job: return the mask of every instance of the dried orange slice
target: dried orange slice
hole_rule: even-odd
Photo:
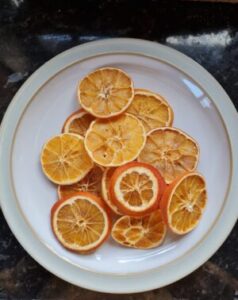
[[[145,130],[142,124],[135,116],[128,114],[124,114],[115,118],[107,119],[97,119],[92,122],[86,134],[85,139],[85,147],[92,160],[98,164],[107,167],[115,166],[119,166],[135,159],[136,159],[140,152],[144,146],[146,138]]]
[[[64,185],[58,186],[58,195],[60,199],[63,198],[69,197],[78,192],[89,192],[95,194],[95,195],[100,197],[101,195],[101,184],[103,172],[103,168],[95,165],[83,179],[76,183],[71,185]]]
[[[112,229],[112,233],[111,234],[114,240],[118,243],[122,245],[127,247],[131,247],[141,249],[148,249],[156,247],[160,245],[163,241],[165,237],[166,233],[166,227],[163,221],[160,210],[156,210],[149,215],[144,217],[136,218],[128,216],[124,216],[118,219],[114,225]]]
[[[122,214],[117,207],[113,202],[111,199],[109,191],[109,183],[113,173],[115,170],[115,168],[109,168],[105,170],[103,174],[101,184],[101,188],[102,196],[106,203],[110,208],[113,212],[119,215],[121,215]]]
[[[205,180],[200,174],[194,172],[188,173],[182,176],[174,182],[166,189],[161,201],[161,209],[164,219],[172,231],[178,234],[184,234],[189,232],[195,228],[198,224],[201,218],[206,205],[207,200],[207,196]]]
[[[193,139],[181,130],[175,128],[169,127],[162,128],[151,130],[147,135],[146,143],[144,148],[139,155],[138,160],[139,161],[151,164],[158,169],[165,180],[166,183],[170,183],[176,178],[184,173],[189,171],[193,171],[196,167],[198,162],[199,156],[199,147],[195,140]]]
[[[171,126],[173,121],[173,113],[172,109],[166,101],[158,94],[153,93],[145,90],[137,89],[136,88],[133,100],[130,106],[128,107],[127,112],[132,114],[136,116],[143,124],[147,132],[158,127]]]
[[[51,223],[54,234],[58,240],[65,248],[82,253],[91,252],[96,249],[106,240],[110,233],[110,221],[102,200],[90,193],[80,192],[69,198],[60,200],[55,203],[51,210]]]
[[[64,185],[72,184],[80,180],[91,170],[93,166],[93,162],[88,155],[85,149],[84,144],[84,140],[81,136],[74,134],[61,134],[50,139],[43,147],[41,154],[41,163],[44,174],[48,177],[48,179],[57,184]]]
[[[78,87],[78,98],[79,102],[83,108],[91,114],[99,118],[106,118],[110,117],[115,116],[125,111],[130,104],[133,98],[134,94],[133,83],[131,78],[126,73],[119,69],[113,68],[102,68],[94,71],[83,78]]]
[[[82,110],[78,110],[80,111],[75,112],[68,117],[65,122],[63,126],[62,132],[65,133],[73,133],[78,134],[82,136],[85,136],[85,134],[91,123],[95,118],[90,114]]]
[[[163,179],[159,173],[155,168],[150,165],[143,163],[136,162],[132,162],[118,168],[114,171],[109,184],[109,190],[111,198],[114,203],[122,213],[130,216],[134,216],[138,217],[146,215],[150,213],[158,208],[161,197],[165,188],[165,183]]]
[[[138,91],[139,92],[148,93],[146,94],[158,96],[161,100],[162,101],[169,106],[171,115],[171,124],[167,126],[172,126],[174,119],[174,112],[172,108],[169,104],[168,102],[161,94],[153,92],[149,90],[145,89],[137,88],[138,89],[134,89],[134,92]]]

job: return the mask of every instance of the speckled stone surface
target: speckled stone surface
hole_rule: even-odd
[[[98,1],[94,0],[82,1],[58,1],[0,0],[0,118],[2,118],[13,96],[24,81],[42,64],[57,54],[73,46],[96,39],[114,37],[130,37],[141,38],[159,42],[179,50],[191,57],[203,66],[218,80],[228,93],[237,108],[238,104],[238,5],[234,4],[210,3],[155,1],[136,1]],[[210,260],[189,276],[169,286],[149,292],[131,295],[110,295],[98,293],[76,287],[57,278],[37,264],[22,248],[12,234],[1,212],[0,215],[0,299],[46,299],[59,300],[63,299],[102,300],[114,299],[127,300],[168,300],[173,299],[178,300],[199,299],[216,300],[220,299],[229,300],[238,300],[238,227],[236,226],[220,249],[213,256]]]

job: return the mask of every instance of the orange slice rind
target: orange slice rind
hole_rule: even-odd
[[[109,183],[113,173],[115,170],[115,168],[109,168],[105,170],[102,177],[101,186],[102,196],[104,200],[109,207],[114,213],[118,215],[122,215],[122,214],[117,207],[113,202],[111,199],[109,191]]]

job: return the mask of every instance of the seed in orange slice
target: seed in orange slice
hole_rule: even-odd
[[[89,127],[91,123],[95,118],[90,114],[82,110],[78,110],[80,111],[75,112],[68,117],[65,122],[63,126],[62,132],[65,133],[71,133],[78,134],[82,136],[85,136],[86,132]]]
[[[114,172],[116,168],[109,168],[105,170],[102,177],[101,186],[102,196],[106,203],[109,207],[115,214],[120,215],[122,214],[117,207],[113,202],[111,199],[109,191],[109,183],[113,173]]]
[[[103,201],[99,198],[90,193],[84,192],[79,192],[69,198],[58,200],[51,209],[51,223],[54,234],[60,243],[66,248],[70,250],[82,253],[91,252],[96,249],[106,240],[110,233],[110,219],[105,209]]]
[[[109,119],[97,119],[91,123],[85,137],[85,147],[89,155],[93,161],[100,165],[107,167],[119,166],[128,162],[136,159],[144,146],[146,138],[145,130],[142,124],[135,116],[126,113],[120,116]]]
[[[112,229],[111,235],[116,242],[122,245],[127,247],[131,247],[139,249],[148,249],[156,247],[162,244],[166,234],[166,226],[162,218],[160,210],[158,209],[147,216],[136,218],[128,216],[123,216],[117,220]]]
[[[44,144],[41,154],[41,163],[44,174],[53,182],[60,185],[66,185],[75,183],[82,179],[92,168],[94,164],[88,155],[85,149],[83,137],[75,134],[66,134],[66,133],[54,137]]]
[[[158,127],[171,126],[173,121],[173,113],[172,109],[169,105],[160,95],[144,90],[136,89],[133,100],[130,106],[128,107],[127,112],[132,114],[136,116],[143,124],[147,132]]]
[[[71,185],[64,185],[58,186],[58,195],[60,199],[63,198],[69,197],[78,192],[89,192],[95,194],[95,195],[100,197],[101,195],[101,183],[102,179],[103,171],[102,167],[95,165],[83,179],[76,183]]]
[[[113,174],[110,180],[109,187],[110,194],[111,198],[114,203],[122,213],[126,215],[138,217],[146,215],[150,213],[158,208],[161,197],[165,188],[165,183],[163,179],[157,170],[153,166],[143,163],[135,162],[131,162],[116,169]]]
[[[82,79],[78,87],[78,98],[79,102],[84,109],[96,117],[101,118],[106,118],[115,116],[121,113],[127,109],[131,102],[133,98],[134,94],[133,83],[131,78],[126,73],[119,69],[113,68],[102,68],[96,70],[92,72]]]
[[[187,134],[181,130],[175,128],[169,127],[165,127],[163,128],[155,129],[151,131],[147,134],[147,138],[145,146],[138,157],[138,161],[148,163],[152,165],[157,168],[165,180],[165,182],[169,184],[176,178],[186,172],[195,170],[198,162],[199,156],[199,147],[196,141]]]
[[[198,224],[201,218],[205,208],[207,200],[207,196],[205,180],[200,174],[195,172],[185,174],[173,182],[165,191],[160,204],[161,209],[163,217],[165,221],[169,227],[174,233],[181,234],[185,234],[189,232],[195,228]]]

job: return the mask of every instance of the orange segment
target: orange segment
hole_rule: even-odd
[[[144,148],[141,152],[138,158],[139,161],[148,163],[154,166],[158,169],[165,180],[166,183],[170,183],[176,178],[184,173],[189,171],[193,171],[196,167],[198,162],[199,156],[199,147],[195,140],[193,139],[181,130],[170,127],[166,127],[162,128],[151,130],[147,135],[146,143]]]
[[[160,95],[144,90],[135,90],[135,94],[133,100],[131,104],[127,110],[127,112],[132,114],[136,116],[143,124],[147,132],[158,127],[171,126],[173,121],[173,113],[172,109],[169,105]]]
[[[41,163],[44,174],[48,177],[48,179],[57,184],[64,185],[72,184],[80,180],[91,170],[93,166],[93,162],[88,155],[85,149],[84,144],[83,138],[81,136],[73,134],[61,134],[50,139],[43,147],[41,154]]]
[[[82,136],[85,136],[86,132],[89,127],[91,123],[95,118],[87,112],[80,110],[76,112],[75,112],[68,117],[65,122],[63,126],[62,132],[65,133],[73,133],[78,134]]]
[[[101,196],[101,184],[103,172],[102,168],[98,166],[94,166],[91,170],[83,179],[76,183],[71,185],[66,185],[58,186],[58,194],[60,199],[63,198],[69,197],[73,195],[78,192],[89,192],[94,194],[97,196]]]
[[[136,159],[140,152],[144,146],[146,138],[145,130],[141,122],[135,117],[129,114],[123,114],[123,115],[110,119],[97,119],[92,122],[86,134],[85,139],[85,147],[92,160],[98,164],[106,167],[113,166],[119,166],[135,159]]]
[[[111,199],[109,191],[109,183],[113,173],[115,170],[115,168],[109,168],[105,170],[102,177],[101,186],[102,196],[106,203],[110,208],[113,212],[119,215],[121,215],[122,214],[117,207],[113,202]]]
[[[148,216],[143,217],[139,218],[135,218],[127,216],[124,216],[117,220],[112,229],[112,236],[115,241],[120,244],[127,247],[131,247],[141,249],[148,249],[156,247],[160,245],[163,241],[165,237],[166,231],[166,227],[162,219],[160,210],[156,210]]]
[[[85,253],[90,252],[96,249],[103,243],[110,233],[110,221],[101,199],[89,193],[83,192],[79,192],[73,196],[56,202],[51,210],[51,223],[53,231],[56,237],[63,246],[70,250]]]
[[[161,204],[161,208],[163,216],[170,229],[174,232],[178,234],[184,234],[189,232],[195,228],[198,224],[201,218],[206,205],[207,199],[207,194],[206,190],[205,179],[199,174],[194,172],[192,173],[188,173],[184,175],[171,184],[166,190],[162,198]]]
[[[158,208],[161,197],[165,187],[165,184],[163,179],[157,170],[153,167],[147,164],[136,162],[131,162],[116,169],[113,174],[110,180],[110,185],[109,189],[111,198],[114,203],[122,213],[130,216],[134,216],[138,217],[143,216],[150,213]]]
[[[133,98],[134,94],[133,83],[131,79],[128,74],[119,69],[113,68],[101,68],[89,74],[83,78],[78,87],[78,99],[82,107],[87,111],[93,115],[99,118],[106,118],[110,117],[115,116],[125,111],[130,104]]]

